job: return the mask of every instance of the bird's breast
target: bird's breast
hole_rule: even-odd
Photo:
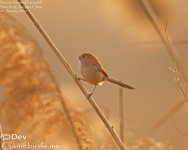
[[[104,76],[103,74],[97,66],[93,65],[89,66],[81,66],[80,69],[81,73],[83,77],[88,83],[96,85],[104,81]]]

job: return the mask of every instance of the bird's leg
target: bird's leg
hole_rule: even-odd
[[[87,98],[90,98],[93,94],[97,86],[97,84],[96,84],[93,89],[91,93],[89,94],[88,94]]]
[[[81,80],[86,82],[85,79],[82,78],[77,75],[75,75],[75,79],[78,80],[80,80],[81,82]]]

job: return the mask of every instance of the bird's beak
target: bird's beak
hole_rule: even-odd
[[[79,60],[80,60],[80,56],[76,59]]]

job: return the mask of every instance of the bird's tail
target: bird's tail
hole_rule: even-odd
[[[106,80],[110,82],[118,85],[124,88],[133,89],[134,89],[136,88],[132,86],[124,83],[120,81],[118,81],[114,79],[107,77],[105,77],[105,81]]]

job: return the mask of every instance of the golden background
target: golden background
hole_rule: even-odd
[[[173,63],[165,48],[156,32],[144,13],[139,3],[135,0],[97,0],[93,1],[83,0],[59,0],[47,1],[43,1],[43,9],[31,10],[51,38],[70,64],[77,74],[79,71],[79,64],[76,58],[83,52],[90,52],[95,54],[99,59],[110,76],[124,82],[135,86],[136,90],[131,91],[124,89],[126,128],[125,133],[126,139],[135,134],[142,137],[149,136],[153,137],[158,141],[164,141],[169,140],[171,145],[177,150],[187,150],[188,146],[187,141],[187,136],[179,132],[188,133],[188,116],[187,112],[188,106],[186,104],[180,109],[159,129],[153,133],[150,132],[151,127],[171,109],[178,101],[183,99],[175,81],[175,74],[168,68],[173,68]],[[61,89],[63,95],[75,110],[80,110],[92,116],[89,120],[95,129],[96,122],[101,122],[95,114],[74,82],[67,73],[40,34],[26,15],[25,13],[19,13],[17,14],[10,14],[25,26],[27,30],[37,42],[42,49]],[[187,10],[188,2],[185,0],[168,0],[164,1],[160,0],[151,1],[154,9],[164,24],[163,30],[165,30],[165,21],[168,20],[168,24],[167,29],[174,42],[179,41],[186,40],[188,35],[186,32],[188,24],[187,17]],[[103,110],[108,112],[109,120],[118,131],[118,87],[106,82],[102,87],[98,87],[93,95],[96,102]],[[188,64],[188,55],[186,42],[183,44],[176,44],[178,50],[186,67]],[[186,90],[186,84],[183,80],[183,86]],[[86,85],[90,91],[90,85]]]

